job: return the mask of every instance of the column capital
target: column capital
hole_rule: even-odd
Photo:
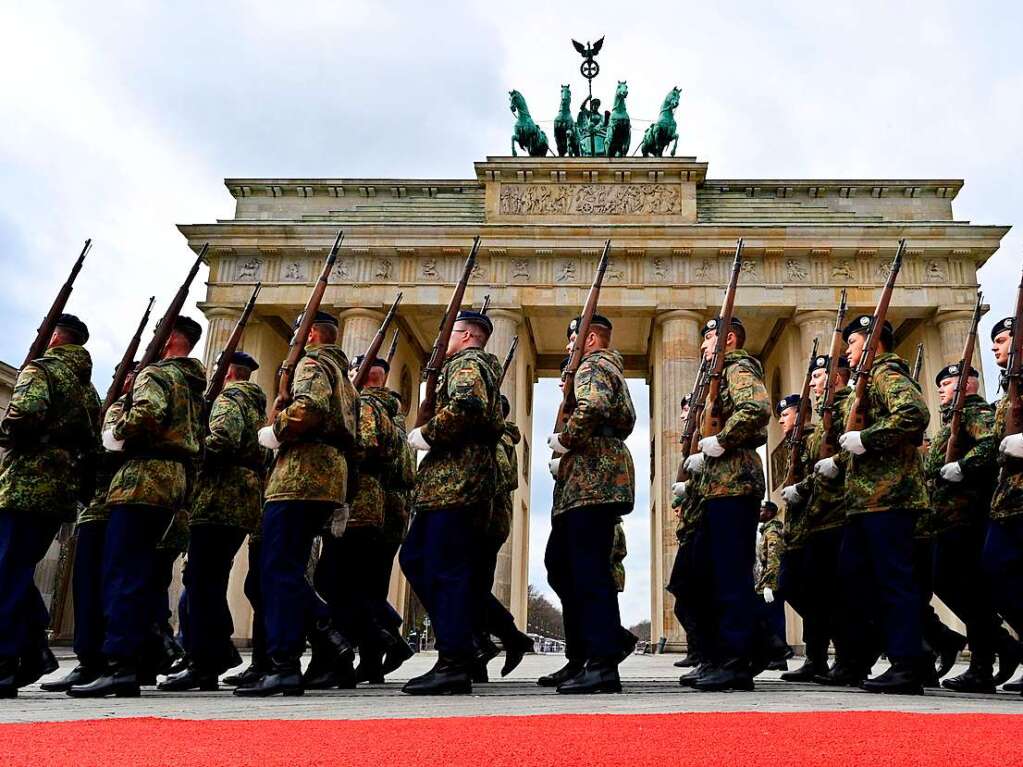
[[[367,318],[382,322],[386,315],[382,310],[373,309],[360,307],[358,308],[352,308],[341,311],[338,316],[339,320],[343,322],[349,319],[358,318]]]
[[[493,319],[504,319],[519,324],[523,322],[524,316],[521,310],[504,308],[489,308],[487,312],[487,316]]]
[[[221,318],[226,319],[237,319],[241,316],[242,308],[236,307],[213,305],[202,303],[197,304],[197,306],[208,320]]]
[[[826,321],[832,324],[835,320],[835,312],[817,309],[802,309],[796,311],[793,317],[793,322],[796,326],[800,326],[809,322],[815,322]]]
[[[954,321],[961,321],[972,322],[973,314],[972,310],[957,308],[939,308],[934,318],[935,323],[939,325]]]
[[[680,320],[687,320],[695,322],[700,326],[707,319],[705,314],[696,310],[688,309],[676,309],[657,313],[655,318],[657,326],[669,321]]]

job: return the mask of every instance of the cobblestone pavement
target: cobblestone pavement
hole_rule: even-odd
[[[922,697],[872,695],[859,690],[825,688],[815,685],[780,682],[778,672],[768,672],[758,677],[756,691],[749,693],[700,693],[678,687],[679,670],[672,665],[679,655],[633,655],[620,667],[626,692],[619,695],[563,696],[536,686],[534,679],[561,666],[561,656],[531,655],[507,679],[476,685],[472,696],[420,698],[401,694],[401,682],[430,668],[437,656],[424,652],[409,662],[381,686],[362,686],[357,690],[310,691],[300,698],[242,699],[232,695],[228,687],[219,692],[163,693],[147,687],[138,699],[73,700],[61,694],[44,693],[35,685],[22,691],[17,699],[0,701],[0,722],[58,721],[141,716],[202,719],[363,719],[421,717],[521,715],[581,713],[659,713],[737,711],[887,710],[930,713],[1023,713],[1023,696],[1002,692],[991,695],[963,695],[931,689]],[[72,659],[62,659],[58,677],[74,666]],[[500,657],[489,665],[493,678],[499,678]],[[962,665],[952,671],[952,675],[962,672]],[[795,669],[798,658],[789,663]]]

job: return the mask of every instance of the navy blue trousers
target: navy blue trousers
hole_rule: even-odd
[[[984,569],[996,609],[1017,634],[1023,635],[1023,516],[1002,520],[989,520],[982,555]]]
[[[549,583],[561,599],[568,643],[578,645],[578,649],[569,647],[568,659],[584,659],[591,661],[617,659],[622,651],[623,629],[621,625],[617,591],[610,565],[616,521],[622,511],[601,506],[592,506],[568,510],[554,517],[545,557]]]
[[[476,647],[473,635],[476,605],[473,586],[473,551],[482,544],[480,526],[489,511],[476,506],[416,512],[399,556],[399,562],[410,584],[429,614],[435,632],[437,653],[447,658],[465,660],[472,656]]]
[[[913,570],[915,513],[908,511],[887,511],[856,514],[847,518],[840,556],[840,572],[846,592],[846,603],[851,625],[867,626],[875,617],[882,635],[887,656],[894,663],[916,663],[920,658],[922,646],[920,597]]]
[[[105,629],[103,652],[108,658],[137,662],[147,636],[151,631],[154,614],[153,598],[157,564],[156,547],[174,516],[170,510],[147,506],[126,504],[112,505],[103,548],[102,582]],[[163,598],[165,608],[167,599],[165,591]]]
[[[105,634],[102,581],[103,555],[107,524],[103,519],[77,525],[72,582],[74,613],[74,630],[73,649],[79,661],[85,665],[94,666],[102,664],[103,660],[102,648]]]
[[[218,673],[230,667],[233,653],[232,637],[234,626],[227,598],[228,583],[235,556],[247,534],[241,528],[223,525],[197,525],[191,527],[187,562],[183,576],[187,597],[188,628],[185,648],[196,667],[207,672]]]
[[[401,615],[390,603],[388,599],[391,575],[400,544],[393,542],[381,543],[381,555],[373,564],[372,571],[367,584],[371,596],[374,621],[378,629],[393,634],[398,633],[403,621]]]
[[[819,663],[826,663],[829,643],[833,640],[836,650],[836,658],[843,658],[849,646],[844,630],[844,592],[839,575],[839,556],[843,535],[843,528],[839,527],[812,533],[807,537],[803,557],[803,573],[805,580],[805,610],[814,617],[809,628],[804,625],[804,636],[807,657]]]
[[[59,529],[60,522],[35,513],[0,511],[0,658],[15,658],[46,644],[45,632],[49,623],[49,616],[42,597],[33,580],[36,565],[43,559]]]
[[[317,604],[322,605],[305,576],[313,542],[337,507],[337,503],[326,501],[269,501],[265,504],[262,526],[262,546],[261,581],[265,613],[267,652],[274,659],[284,661],[301,657],[305,647],[305,635],[308,622],[317,612]]]
[[[694,540],[699,562],[698,567],[708,600],[706,610],[710,635],[712,662],[719,664],[735,660],[747,663],[752,656],[755,618],[753,571],[760,499],[752,497],[734,497],[709,500]]]
[[[518,632],[511,614],[492,592],[499,553],[502,543],[488,538],[481,542],[475,553],[475,561],[473,567],[474,590],[477,602],[477,625],[474,630],[478,636],[496,635],[503,643],[509,642]]]
[[[672,569],[666,589],[674,598],[673,612],[685,632],[688,653],[701,657],[710,657],[711,652],[708,640],[709,631],[707,623],[709,619],[706,609],[700,607],[706,602],[700,592],[700,581],[697,571],[697,561],[692,538],[691,537],[677,549]]]
[[[243,586],[244,593],[253,610],[251,645],[252,651],[252,661],[260,666],[265,666],[267,658],[266,645],[266,634],[260,572],[260,565],[262,557],[262,546],[260,538],[254,539],[250,537],[248,548],[248,569]]]
[[[375,528],[361,526],[347,528],[341,538],[326,536],[323,540],[322,550],[314,578],[314,585],[318,593],[326,600],[334,626],[350,641],[360,647],[374,640],[372,600],[366,580],[381,552],[379,531]]]
[[[934,592],[965,625],[972,659],[975,663],[987,666],[993,663],[1001,621],[996,616],[991,597],[982,569],[981,554],[987,526],[975,524],[951,529],[938,534],[933,541],[933,572],[932,583]]]

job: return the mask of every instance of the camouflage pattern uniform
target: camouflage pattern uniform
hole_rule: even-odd
[[[513,496],[518,487],[518,464],[516,446],[521,440],[521,433],[514,423],[506,420],[497,455],[498,477],[492,513],[487,533],[489,539],[499,547],[505,542],[510,534],[513,517]]]
[[[624,560],[627,556],[628,552],[624,526],[620,517],[618,517],[615,526],[611,561],[612,573],[616,589],[619,593],[625,592],[626,574]]]
[[[701,586],[697,569],[699,562],[693,544],[700,526],[704,506],[701,487],[701,474],[693,474],[687,482],[685,497],[673,499],[672,507],[680,511],[675,533],[679,544],[666,590],[673,595],[675,601],[673,609],[675,615],[686,634],[687,651],[692,658],[699,658],[701,653],[701,642],[706,643],[707,626],[700,622],[702,617],[706,622],[705,613],[699,609],[702,603]]]
[[[811,452],[811,447],[813,434],[808,429],[804,432],[802,443],[799,447],[797,464],[794,474],[794,484],[800,488],[801,498],[799,502],[785,505],[784,533],[785,551],[791,551],[801,549],[805,544],[808,531],[808,522],[810,493],[803,494],[804,482],[811,485],[812,481],[816,453]],[[787,457],[791,459],[791,452]],[[788,472],[786,467],[786,480]]]
[[[770,588],[773,592],[778,590],[781,559],[786,547],[782,521],[775,517],[762,525],[760,531],[760,539],[757,562],[756,590],[758,594],[762,594],[765,588]]]

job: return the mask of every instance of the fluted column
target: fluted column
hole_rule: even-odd
[[[220,352],[224,347],[241,315],[241,310],[233,307],[212,307],[203,309],[208,322],[204,357],[204,363],[209,374]]]
[[[359,354],[364,354],[383,321],[385,314],[377,310],[358,308],[343,311],[340,316],[341,328],[340,345],[350,360]]]
[[[800,349],[801,353],[800,366],[801,374],[805,374],[805,364],[808,360],[812,345],[815,338],[819,340],[818,349],[818,354],[828,354],[834,329],[835,313],[819,310],[811,310],[809,311],[798,311],[793,320],[800,332]],[[803,384],[800,379],[799,384]]]
[[[949,310],[947,311],[939,311],[935,317],[935,321],[940,335],[940,349],[942,366],[960,361],[972,323],[972,312],[967,310]],[[974,353],[974,367],[979,367],[979,356],[975,348]]]

